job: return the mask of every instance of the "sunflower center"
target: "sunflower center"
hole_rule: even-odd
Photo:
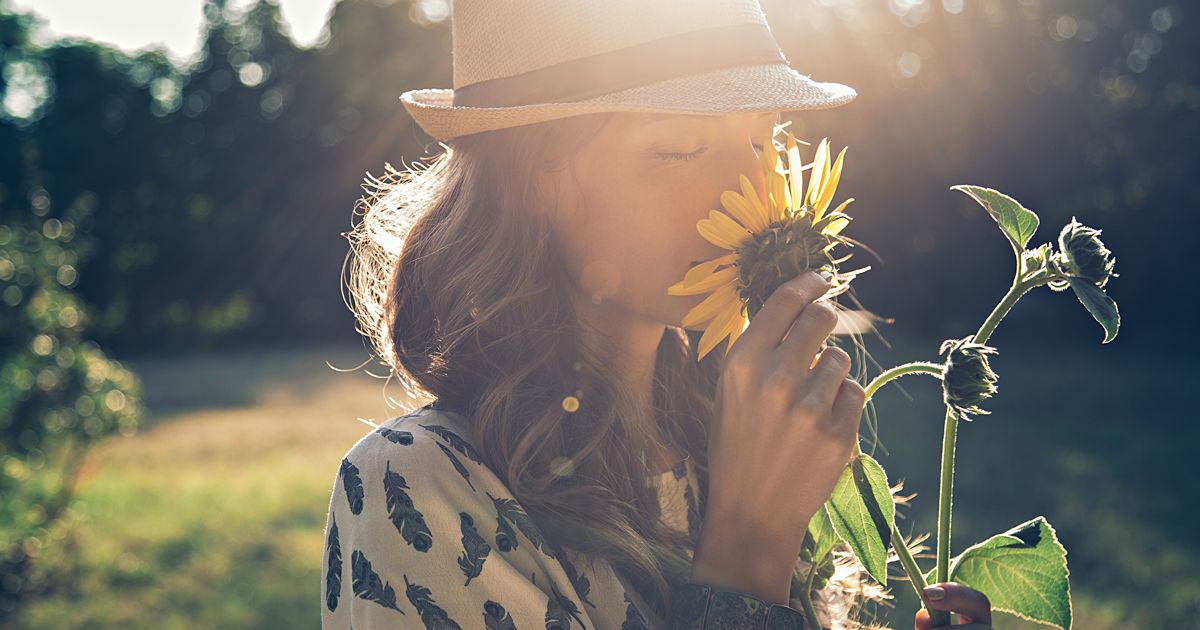
[[[782,284],[806,271],[823,267],[835,268],[827,252],[834,240],[814,226],[807,212],[797,216],[789,216],[773,222],[744,243],[737,250],[738,281],[737,290],[746,303],[748,316],[752,319],[762,307],[769,296]]]

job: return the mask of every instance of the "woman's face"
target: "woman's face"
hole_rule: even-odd
[[[696,223],[714,209],[721,210],[720,195],[725,190],[740,190],[739,174],[745,174],[765,199],[765,182],[759,157],[759,147],[772,136],[778,117],[777,112],[728,114],[715,116],[618,113],[575,154],[574,163],[556,170],[549,191],[558,193],[554,206],[554,227],[579,290],[596,305],[616,306],[664,325],[678,326],[683,316],[705,296],[669,296],[666,288],[682,279],[691,265],[729,252],[704,240],[696,230]]]

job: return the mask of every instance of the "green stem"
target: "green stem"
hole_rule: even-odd
[[[945,417],[941,459],[938,524],[937,529],[935,583],[949,582],[950,543],[953,478],[956,434],[958,419],[951,409],[947,409]],[[974,343],[984,344],[1017,301],[1028,291],[1049,281],[1048,275],[1045,271],[1029,276],[1025,282],[1015,282],[984,322],[973,338]],[[945,611],[929,610],[933,628],[950,624],[950,613]]]
[[[805,582],[801,595],[802,606],[808,620],[809,626],[814,630],[821,630],[823,627],[820,622],[811,600],[811,595],[812,587],[817,569],[817,563],[813,562]]]
[[[919,600],[923,590],[927,585],[923,574],[904,542],[894,521],[892,522],[892,533],[893,547],[896,551],[902,566],[910,580],[910,582]],[[897,545],[895,541],[901,541]]]
[[[937,363],[923,362],[913,362],[894,367],[882,373],[872,380],[865,389],[866,396],[868,400],[886,383],[903,375],[915,373],[926,373],[941,377],[943,370],[943,366]]]

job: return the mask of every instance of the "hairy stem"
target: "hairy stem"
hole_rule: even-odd
[[[941,461],[937,534],[935,583],[949,582],[951,520],[955,446],[958,418],[949,407],[945,416]],[[984,322],[973,338],[974,343],[984,344],[1002,320],[1022,296],[1030,290],[1049,281],[1049,275],[1044,271],[1029,276],[1024,282],[1015,282]],[[933,627],[950,624],[950,613],[945,611],[929,610]]]
[[[813,562],[811,566],[803,588],[801,594],[801,602],[810,627],[814,630],[819,630],[823,629],[811,600],[811,595],[812,587],[817,569],[817,563]]]
[[[865,389],[867,401],[886,383],[903,375],[917,373],[925,373],[934,375],[940,378],[943,372],[943,366],[937,363],[923,362],[911,362],[890,369],[882,373],[872,380]]]
[[[893,547],[896,551],[902,566],[919,600],[922,594],[923,589],[927,586],[924,576],[904,541],[894,521],[892,522],[892,533]],[[900,544],[896,544],[897,539]]]

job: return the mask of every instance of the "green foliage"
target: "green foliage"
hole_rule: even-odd
[[[834,529],[826,506],[822,505],[810,521],[808,528],[808,536],[805,542],[811,545],[811,549],[807,549],[811,561],[815,563],[821,563],[840,541]]]
[[[75,228],[87,211],[77,206],[68,219],[41,219],[38,203],[27,222],[0,224],[0,330],[6,331],[0,343],[0,451],[0,540],[6,543],[0,563],[0,620],[22,599],[30,563],[30,551],[39,548],[45,529],[60,516],[72,497],[75,474],[84,452],[95,442],[113,433],[134,433],[140,416],[140,385],[135,376],[82,336],[87,324],[87,312],[69,288],[75,285],[80,255],[91,246]]]
[[[847,543],[870,574],[881,584],[886,585],[887,548],[890,543],[895,507],[890,492],[885,471],[870,455],[860,453],[853,458],[840,477],[830,498],[826,503],[833,529],[841,539]]]
[[[987,595],[994,610],[1006,612],[1028,620],[1065,629],[1071,628],[1072,609],[1065,548],[1060,543],[1053,528],[1044,517],[1040,516],[968,548],[951,562],[950,580],[971,587]]]
[[[972,185],[957,185],[950,188],[966,194],[983,206],[997,223],[1012,246],[1019,261],[1031,237],[1036,231],[1039,224],[1039,218],[1035,213],[1025,208],[1014,199],[996,190]]]

